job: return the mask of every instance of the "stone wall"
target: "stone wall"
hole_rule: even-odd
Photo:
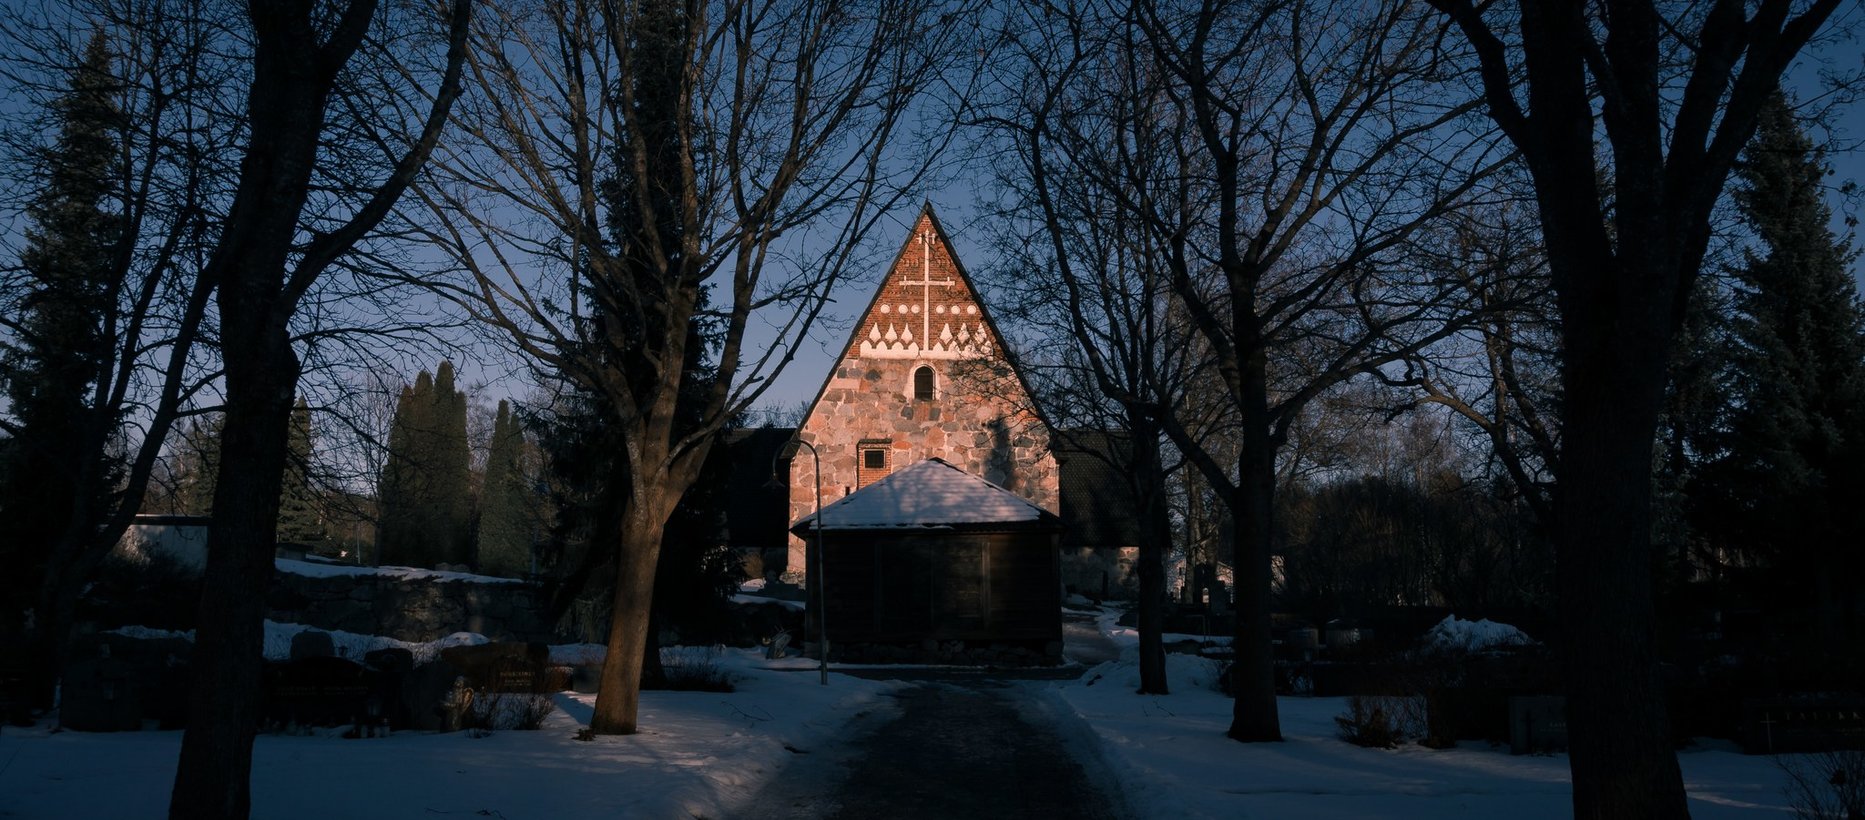
[[[818,448],[822,465],[821,502],[825,506],[858,488],[870,471],[857,469],[861,450],[872,447],[886,451],[885,474],[933,456],[1018,494],[1051,511],[1058,509],[1058,471],[1045,424],[1030,409],[1033,405],[1020,380],[1003,364],[1002,344],[930,211],[918,223],[799,431],[799,438]],[[815,512],[816,475],[807,449],[792,459],[790,475],[790,521]],[[791,536],[783,579],[800,583],[805,555],[804,540]],[[923,366],[933,369],[935,390],[931,399],[915,397],[914,373]]]
[[[362,573],[317,577],[277,571],[268,598],[269,618],[276,621],[303,624],[321,629],[384,636],[412,642],[433,641],[459,631],[480,633],[495,641],[551,642],[557,637],[544,618],[542,597],[532,585],[520,583],[481,583],[463,580]]]

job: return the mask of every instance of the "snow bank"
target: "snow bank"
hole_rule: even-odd
[[[323,630],[303,624],[285,623],[267,620],[265,624],[264,652],[266,659],[276,661],[289,659],[292,640],[297,634],[307,631],[322,631],[330,635],[338,656],[358,661],[370,651],[387,648],[404,648],[411,652],[417,665],[433,661],[442,649],[454,646],[467,646],[489,643],[490,639],[477,633],[459,632],[435,641],[423,642],[409,642],[383,636],[366,635],[338,630]],[[163,630],[133,625],[110,630],[109,633],[140,639],[157,639],[176,638],[191,641],[195,639],[194,631]]]
[[[1180,820],[1247,818],[1377,819],[1506,818],[1513,820],[1566,820],[1572,813],[1569,763],[1565,755],[1517,756],[1477,741],[1442,751],[1412,745],[1393,750],[1359,748],[1338,739],[1334,717],[1347,711],[1346,698],[1285,697],[1277,699],[1283,743],[1240,744],[1227,738],[1234,702],[1215,688],[1218,662],[1169,653],[1167,674],[1171,695],[1137,695],[1138,673],[1129,638],[1105,615],[1100,622],[1110,637],[1129,646],[1122,660],[1094,667],[1079,681],[1053,684],[1047,692],[1059,727],[1073,725],[1071,740],[1092,775],[1113,781],[1108,792],[1122,792],[1138,817]],[[1786,778],[1772,758],[1711,747],[1679,753],[1692,817],[1702,820],[1791,817],[1782,790]],[[1451,622],[1458,635],[1498,638],[1521,633],[1502,624]]]
[[[461,734],[402,732],[386,739],[344,740],[334,736],[261,735],[254,744],[251,815],[270,820],[322,820],[333,817],[410,818],[444,816],[526,818],[663,818],[764,816],[748,804],[794,755],[822,750],[856,714],[881,705],[881,694],[899,685],[834,676],[829,686],[818,685],[816,675],[766,669],[757,651],[727,649],[716,660],[739,678],[736,693],[642,692],[639,735],[574,739],[591,718],[594,696],[562,694],[539,732],[503,731],[477,739]],[[136,820],[164,818],[180,743],[180,732],[81,733],[8,728],[0,738],[0,783],[8,817],[106,817]]]
[[[1460,620],[1453,613],[1425,633],[1421,643],[1428,649],[1441,652],[1458,651],[1472,653],[1512,646],[1527,646],[1537,644],[1518,628],[1484,619],[1474,621]]]
[[[337,564],[280,558],[275,560],[277,571],[309,577],[376,576],[410,580],[421,580],[486,584],[524,584],[524,580],[480,575],[470,573],[392,566],[375,567]]]

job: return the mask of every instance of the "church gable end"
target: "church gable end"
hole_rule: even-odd
[[[930,207],[923,210],[805,418],[797,435],[819,449],[823,506],[906,465],[936,457],[1053,511],[1057,508],[1057,467],[1049,451],[1049,435],[1019,378],[1004,365],[1001,340]],[[792,460],[790,517],[793,522],[815,511],[815,478],[809,458]],[[792,537],[786,577],[797,579],[803,567],[803,541]]]

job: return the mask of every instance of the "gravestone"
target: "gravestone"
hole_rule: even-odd
[[[323,657],[295,660],[268,665],[264,673],[263,684],[266,700],[265,719],[269,724],[289,726],[337,726],[353,723],[364,711],[375,682],[362,665],[340,658]]]
[[[107,732],[140,730],[142,705],[139,690],[130,664],[121,659],[113,657],[109,643],[98,643],[95,655],[70,662],[62,681],[60,695],[60,724],[65,728],[80,731]]]
[[[1567,720],[1565,710],[1565,698],[1560,696],[1517,696],[1508,698],[1511,753],[1515,755],[1566,751],[1567,746]]]
[[[332,636],[326,632],[315,630],[306,630],[292,636],[289,658],[293,660],[334,657],[336,653]]]
[[[404,696],[409,706],[409,727],[423,731],[442,731],[444,726],[444,705],[450,689],[461,676],[461,670],[445,660],[438,659],[414,667],[407,677],[403,688]]]
[[[414,664],[412,651],[400,648],[384,648],[364,654],[364,664],[374,675],[374,682],[365,711],[372,702],[377,708],[377,715],[393,730],[407,729],[413,725],[414,704],[411,697],[411,681]]]
[[[1865,748],[1865,699],[1840,697],[1808,697],[1785,699],[1751,699],[1744,702],[1741,741],[1744,752],[1752,754],[1803,753]]]
[[[579,694],[596,694],[599,690],[601,674],[600,665],[581,664],[574,667],[571,677],[571,690]]]
[[[543,693],[557,691],[550,688],[554,676],[550,674],[548,647],[541,643],[507,643],[451,647],[440,651],[441,659],[460,671],[468,686],[479,692],[519,693]]]

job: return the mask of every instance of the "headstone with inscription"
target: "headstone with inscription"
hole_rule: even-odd
[[[552,691],[548,647],[540,643],[492,643],[473,646],[450,647],[441,651],[441,659],[460,671],[468,686],[476,691],[508,693],[542,693]]]
[[[1752,699],[1744,703],[1741,742],[1745,752],[1751,754],[1801,753],[1865,748],[1865,699],[1853,697],[1812,696],[1796,698]]]

